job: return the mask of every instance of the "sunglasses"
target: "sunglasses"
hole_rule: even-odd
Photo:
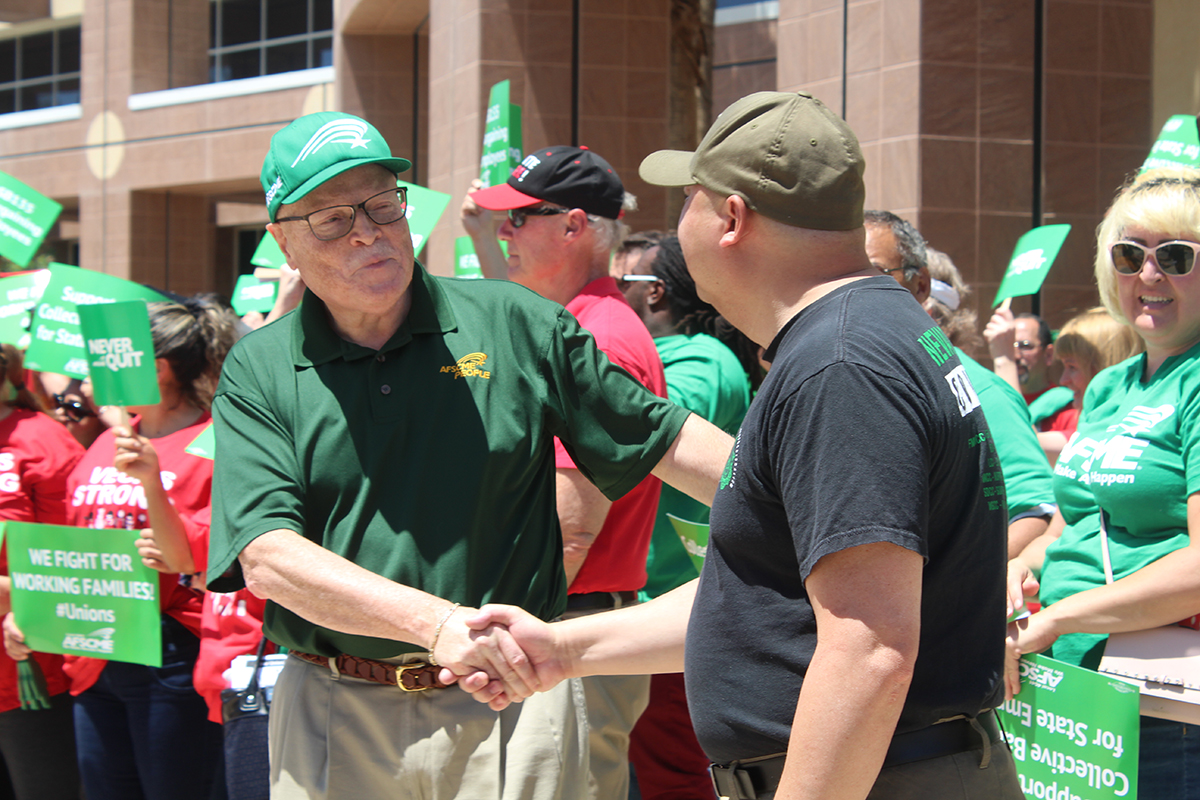
[[[82,402],[76,399],[67,399],[63,394],[53,394],[52,396],[56,404],[56,408],[62,410],[64,414],[70,421],[78,423],[87,418],[98,416]]]
[[[1119,273],[1125,275],[1136,275],[1142,270],[1148,254],[1152,253],[1158,268],[1165,274],[1176,276],[1186,275],[1192,271],[1200,244],[1187,241],[1174,241],[1162,243],[1151,249],[1135,242],[1121,241],[1111,245],[1110,252],[1114,269]]]
[[[509,219],[514,228],[521,228],[526,222],[528,217],[533,216],[550,216],[568,213],[572,209],[555,207],[542,207],[533,209],[510,209],[508,213]]]

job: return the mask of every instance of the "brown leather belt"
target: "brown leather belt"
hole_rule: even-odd
[[[391,686],[396,686],[406,692],[421,692],[432,689],[443,689],[449,686],[438,679],[438,674],[442,668],[431,664],[426,661],[413,661],[409,663],[397,665],[371,659],[342,654],[333,659],[337,673],[368,681]],[[332,659],[328,657],[291,650],[290,654],[308,662],[328,668]]]
[[[569,594],[567,600],[567,612],[607,610],[625,607],[637,603],[637,591],[621,591],[619,592],[597,592],[577,594]]]

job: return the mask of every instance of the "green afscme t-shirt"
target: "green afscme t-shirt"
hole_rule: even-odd
[[[213,524],[210,548],[210,585],[221,591],[242,584],[236,556],[255,537],[275,529],[292,530],[373,572],[450,601],[476,606],[491,602],[515,604],[546,620],[563,613],[566,589],[556,505],[553,436],[561,437],[584,474],[611,498],[619,497],[647,475],[673,441],[688,413],[649,392],[623,370],[613,366],[565,309],[513,283],[432,278],[417,268],[409,317],[379,352],[341,340],[328,325],[323,304],[309,292],[299,310],[241,340],[227,359],[213,409],[216,435]],[[304,652],[383,658],[421,649],[413,644],[341,633],[316,626],[275,603],[268,603],[264,627],[271,640]]]
[[[735,354],[722,342],[706,334],[676,335],[655,338],[654,343],[663,363],[669,399],[731,434],[736,432],[748,408],[750,400],[749,380]],[[710,508],[671,486],[663,484],[647,561],[647,583],[638,595],[645,601],[669,591],[697,577],[699,572],[667,515],[671,514],[689,522],[708,523]]]
[[[978,396],[996,447],[1003,475],[1006,501],[1010,522],[1024,514],[1048,515],[1053,513],[1054,495],[1049,462],[1037,439],[1027,407],[1022,397],[1007,383],[956,348],[956,352]]]
[[[1144,353],[1100,372],[1089,385],[1077,431],[1059,457],[1055,469],[1055,489],[1067,525],[1060,538],[1047,549],[1041,577],[1040,600],[1046,605],[1106,583],[1100,546],[1100,510],[1105,515],[1114,580],[1118,580],[1188,544],[1187,499],[1200,488],[1200,380],[1200,345],[1166,360],[1149,381],[1142,381],[1146,360]],[[1048,654],[1057,659],[1092,668],[1098,665],[1107,636],[1100,634],[1070,634],[1059,638]]]

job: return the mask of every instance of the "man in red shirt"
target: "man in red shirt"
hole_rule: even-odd
[[[509,212],[496,234],[508,243],[507,278],[567,307],[616,366],[623,367],[658,396],[667,397],[662,364],[647,329],[625,300],[609,272],[610,255],[622,242],[620,217],[633,200],[608,162],[584,147],[556,146],[533,151],[519,164],[506,183],[472,193],[471,198],[481,209]],[[631,605],[646,580],[645,564],[660,492],[659,479],[650,476],[621,499],[611,502],[581,473],[562,444],[556,440],[557,504],[564,545],[564,566],[569,584],[567,617]],[[590,772],[589,795],[594,798],[624,797],[628,792],[628,736],[649,699],[649,676],[598,676],[584,679],[589,721]]]

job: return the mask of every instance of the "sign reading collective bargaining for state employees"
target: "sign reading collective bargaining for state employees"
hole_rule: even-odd
[[[34,651],[87,656],[161,667],[161,643],[158,574],[142,563],[133,544],[141,532],[119,528],[100,530],[9,521],[3,525],[8,554],[12,612],[28,646]],[[140,489],[137,484],[118,484],[113,491]]]
[[[1139,691],[1135,685],[1089,670],[1035,655],[1021,658],[1021,692],[996,711],[1012,752],[1024,796],[1038,800],[1136,800],[1138,795],[1139,715]]]
[[[0,172],[0,255],[24,268],[30,262],[62,210],[62,205],[46,197],[10,175]]]
[[[50,264],[50,278],[34,311],[32,323],[32,338],[25,356],[25,368],[69,375],[75,377],[88,377],[88,361],[76,306],[133,300],[166,301],[166,297],[151,289],[117,277],[64,264]]]

